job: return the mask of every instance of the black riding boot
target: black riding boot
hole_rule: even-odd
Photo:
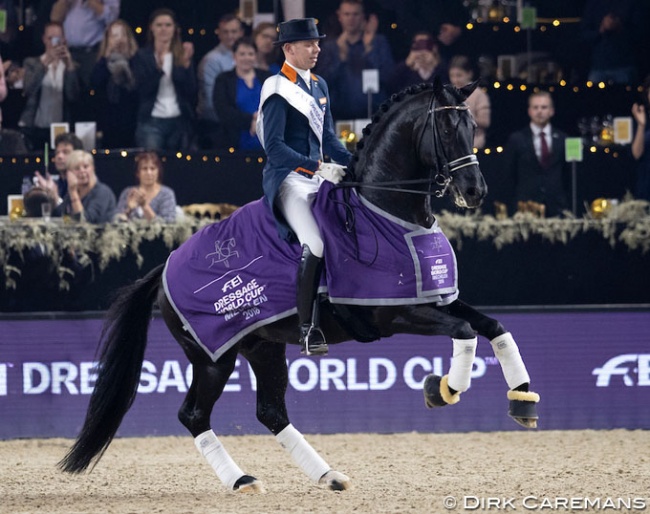
[[[319,326],[319,305],[317,294],[324,260],[313,255],[307,245],[303,245],[301,259],[298,272],[297,297],[297,305],[299,321],[301,352],[306,355],[326,355],[328,350],[324,335]]]

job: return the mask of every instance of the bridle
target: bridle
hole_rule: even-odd
[[[436,113],[449,110],[466,111],[470,108],[465,103],[451,106],[436,106],[435,92],[433,92],[430,101],[425,121],[416,146],[418,155],[420,154],[420,148],[430,119],[431,127],[431,137],[434,156],[434,162],[430,169],[429,178],[421,179],[399,180],[370,183],[365,183],[354,181],[346,181],[339,183],[336,187],[363,187],[367,189],[382,190],[439,197],[443,197],[453,178],[455,172],[468,166],[478,165],[478,158],[472,153],[451,161],[448,160],[445,149],[439,136],[440,132],[437,121]],[[429,190],[409,189],[398,186],[426,184]],[[434,185],[438,186],[433,192],[432,189]]]

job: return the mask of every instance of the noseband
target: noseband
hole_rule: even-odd
[[[429,179],[418,179],[365,183],[354,181],[346,181],[339,183],[336,187],[362,187],[370,189],[391,191],[440,197],[444,195],[453,178],[455,172],[465,167],[478,164],[478,158],[472,153],[451,161],[447,158],[445,149],[441,142],[440,133],[437,122],[436,113],[449,110],[466,111],[470,108],[465,103],[453,106],[436,106],[435,94],[433,92],[422,131],[418,140],[417,151],[419,156],[421,145],[430,119],[431,125],[431,137],[434,156],[434,162],[430,169]],[[428,190],[408,189],[398,186],[428,184]],[[439,186],[432,192],[433,185]]]
[[[431,131],[432,147],[434,150],[434,166],[430,167],[429,190],[427,194],[432,194],[439,198],[443,196],[452,180],[455,172],[467,166],[478,164],[478,159],[473,153],[461,157],[452,161],[448,160],[445,149],[442,143],[436,117],[436,112],[451,110],[462,111],[466,111],[470,108],[464,103],[460,105],[450,106],[436,106],[435,94],[432,95],[423,129],[419,139],[418,148],[418,152],[425,134],[428,120],[431,119]],[[430,188],[434,183],[440,187],[432,193]]]

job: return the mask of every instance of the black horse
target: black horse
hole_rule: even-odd
[[[162,284],[163,269],[161,265],[136,283],[124,288],[109,309],[101,339],[102,344],[98,376],[83,427],[75,443],[60,464],[65,472],[81,472],[100,459],[112,440],[136,395],[153,307],[157,303],[167,326],[193,366],[192,384],[178,414],[180,420],[193,436],[197,447],[227,487],[242,491],[258,491],[263,487],[256,478],[243,472],[232,460],[211,429],[210,417],[240,354],[248,360],[257,380],[257,417],[290,453],[294,460],[313,481],[334,490],[346,489],[350,482],[348,477],[331,469],[290,423],[285,403],[288,375],[285,351],[287,342],[298,344],[298,323],[293,315],[258,328],[244,336],[214,360],[197,341],[178,315]],[[435,221],[430,199],[450,193],[458,206],[473,208],[479,206],[487,191],[473,148],[474,121],[464,101],[477,85],[473,84],[461,89],[436,83],[416,86],[395,95],[383,105],[365,130],[343,186],[356,189],[362,198],[393,216],[422,227],[432,227]],[[490,340],[508,383],[509,415],[523,427],[536,428],[538,394],[529,391],[529,378],[514,340],[499,322],[480,313],[458,299],[447,304],[425,303],[406,305],[363,306],[354,305],[336,306],[323,300],[321,325],[329,343],[387,337],[397,333],[451,336],[454,342],[454,356],[449,374],[442,377],[429,374],[424,385],[425,404],[430,408],[458,402],[460,393],[467,389],[478,334]]]

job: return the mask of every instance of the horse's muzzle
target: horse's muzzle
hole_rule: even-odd
[[[460,173],[455,176],[451,184],[451,189],[454,196],[454,200],[457,206],[465,208],[478,208],[482,203],[487,194],[488,190],[487,185],[478,166],[474,166],[465,170],[465,173]]]

